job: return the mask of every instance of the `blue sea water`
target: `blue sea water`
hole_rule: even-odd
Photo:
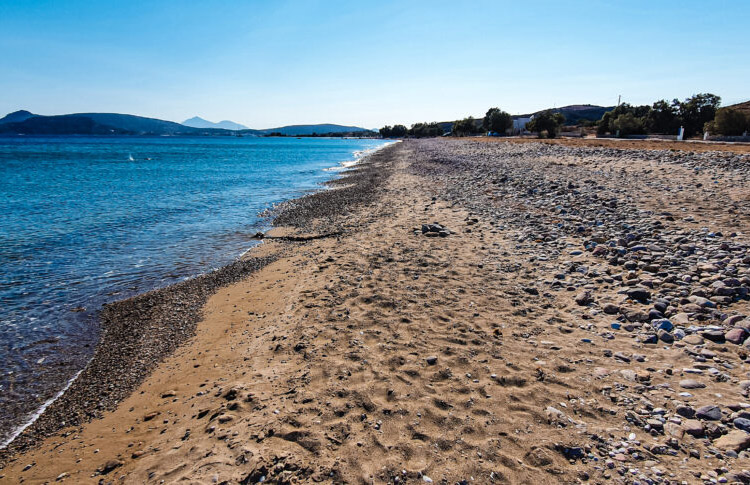
[[[385,144],[380,140],[295,138],[57,137],[0,138],[0,440],[30,412],[52,396],[89,360],[97,340],[96,312],[102,304],[183,280],[231,262],[253,245],[249,237],[269,224],[258,214],[274,204],[321,188],[321,183],[335,176],[337,167]]]

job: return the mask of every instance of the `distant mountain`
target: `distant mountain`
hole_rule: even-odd
[[[225,136],[239,134],[246,136],[260,136],[274,134],[280,134],[288,136],[301,136],[319,134],[371,132],[365,128],[332,124],[296,125],[259,130],[250,129],[230,121],[223,121],[219,123],[212,123],[197,117],[191,119],[182,124],[157,119],[124,114],[108,113],[82,113],[52,116],[38,115],[22,110],[11,113],[0,119],[0,134],[7,135],[174,135],[212,135]],[[189,126],[188,123],[198,124],[205,123],[211,126]]]
[[[196,116],[182,122],[183,125],[195,128],[216,128],[236,131],[239,130],[249,130],[247,126],[227,120],[224,120],[217,123],[212,122]]]
[[[52,116],[35,115],[25,111],[18,111],[8,115],[0,120],[0,134],[59,135],[209,135],[228,135],[233,133],[228,130],[201,128],[194,128],[168,121],[131,115],[110,113],[86,113]]]
[[[373,130],[360,127],[339,125],[335,124],[316,124],[312,125],[294,125],[258,130],[249,130],[261,134],[280,134],[288,136],[303,136],[315,134],[344,133],[369,132]]]

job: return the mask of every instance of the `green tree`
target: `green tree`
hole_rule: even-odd
[[[686,99],[682,102],[675,100],[674,104],[678,106],[679,110],[679,116],[681,123],[685,130],[685,137],[694,136],[702,130],[705,124],[714,119],[721,100],[721,97],[708,93],[700,93]]]
[[[671,104],[665,100],[661,100],[654,103],[646,119],[646,127],[649,133],[670,134],[675,134],[679,128],[680,122],[678,115],[678,106]]]
[[[737,136],[741,135],[747,130],[750,125],[750,116],[745,115],[743,112],[735,109],[726,108],[722,108],[717,110],[715,118],[713,122],[713,129],[716,133],[728,136]]]
[[[437,137],[441,136],[445,133],[439,123],[415,123],[408,131],[408,135],[418,138],[429,137]]]
[[[645,117],[637,117],[632,113],[627,113],[619,115],[612,123],[613,129],[621,136],[626,136],[636,134],[643,134],[646,132],[645,127]]]
[[[454,122],[453,125],[452,131],[455,136],[464,136],[479,133],[479,129],[476,121],[473,117],[469,116],[469,117]]]
[[[533,132],[537,132],[539,137],[542,138],[545,132],[548,138],[554,138],[556,137],[560,127],[564,124],[565,118],[561,113],[557,113],[552,110],[548,110],[535,114],[530,121],[525,128]]]
[[[617,132],[617,128],[615,128],[614,123],[621,115],[630,114],[636,118],[642,118],[644,123],[652,108],[648,105],[634,106],[627,103],[622,103],[612,110],[608,112],[604,113],[597,128],[597,132],[599,135],[603,135],[607,133],[615,134]]]
[[[384,138],[390,138],[392,135],[392,127],[388,125],[386,125],[379,130],[380,135]]]
[[[495,107],[496,108],[490,108],[483,119],[482,125],[485,131],[495,132],[501,134],[505,134],[506,130],[512,127],[513,125],[512,119],[510,114]]]

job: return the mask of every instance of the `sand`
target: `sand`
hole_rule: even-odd
[[[272,235],[305,237],[269,240],[249,255],[269,262],[238,281],[220,287],[207,299],[190,338],[170,352],[115,408],[88,422],[59,431],[5,460],[1,483],[259,483],[526,483],[631,482],[642,472],[654,479],[697,481],[703,472],[723,468],[722,477],[750,465],[746,457],[691,458],[688,450],[697,449],[700,457],[716,444],[710,439],[683,437],[674,455],[652,451],[668,437],[635,426],[626,413],[645,406],[673,409],[680,369],[695,365],[682,346],[646,346],[629,336],[597,341],[615,318],[598,311],[597,302],[624,302],[616,284],[574,274],[569,290],[549,284],[573,262],[596,269],[607,265],[590,252],[570,253],[582,245],[578,235],[554,232],[547,247],[544,238],[519,238],[531,213],[541,228],[551,212],[524,204],[512,190],[498,198],[478,180],[470,198],[456,160],[510,160],[482,174],[489,185],[504,173],[511,177],[537,170],[548,180],[582,180],[584,172],[602,186],[595,193],[623,193],[630,210],[662,211],[696,207],[693,221],[673,220],[676,229],[710,224],[715,230],[746,231],[747,188],[728,167],[721,187],[710,184],[717,174],[695,174],[693,168],[656,157],[625,162],[610,154],[488,152],[484,140],[408,141],[383,150],[370,162],[378,170],[340,185],[342,195],[334,210],[320,210],[315,197],[296,202],[298,212],[279,218],[286,225]],[[747,372],[739,346],[722,346],[726,361],[733,364],[729,381],[709,381],[703,376],[695,377],[709,387],[694,391],[701,402],[745,402],[738,380]],[[452,232],[446,237],[427,237],[420,226],[436,221]],[[663,181],[692,183],[693,189],[664,195]],[[635,432],[637,452],[609,453]],[[598,301],[584,307],[575,300],[588,287]],[[612,359],[612,353],[628,354],[647,353],[646,361]],[[750,312],[747,301],[732,302],[732,312]],[[480,207],[498,207],[496,219],[479,212]],[[732,215],[725,209],[734,202],[738,208]],[[696,175],[706,184],[695,189]]]

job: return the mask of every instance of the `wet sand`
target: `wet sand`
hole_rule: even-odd
[[[188,308],[150,303],[155,296],[123,303],[117,320],[129,329],[148,320],[148,334],[179,320],[185,329],[157,339],[165,349],[147,366],[118,365],[114,346],[102,370],[111,402],[73,425],[52,431],[65,414],[49,414],[50,427],[31,433],[5,456],[2,483],[174,483],[530,483],[615,483],[719,480],[743,482],[750,436],[746,431],[748,353],[741,336],[749,312],[750,256],[747,240],[750,160],[742,154],[501,142],[478,140],[407,141],[380,151],[329,190],[289,203],[273,235],[296,237],[271,240],[249,254],[253,267],[188,296]],[[85,389],[68,399],[95,401],[102,388]],[[136,307],[156,313],[132,313]]]

